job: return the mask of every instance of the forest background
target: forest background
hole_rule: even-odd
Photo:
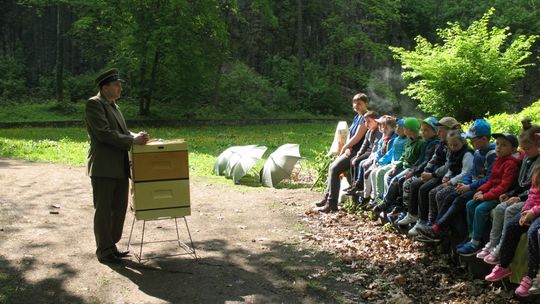
[[[496,9],[490,24],[502,28],[507,27],[514,36],[540,34],[540,2],[533,0],[460,0],[450,1],[428,0],[210,0],[197,1],[177,0],[112,1],[54,0],[1,0],[0,20],[0,106],[6,107],[44,104],[49,110],[63,113],[78,112],[77,105],[97,92],[93,80],[97,73],[109,67],[118,67],[127,80],[123,103],[137,108],[136,116],[161,119],[185,119],[348,117],[352,114],[349,103],[352,95],[360,91],[367,92],[372,100],[371,107],[381,112],[402,115],[420,114],[415,101],[400,93],[406,86],[401,76],[401,63],[395,60],[389,47],[415,48],[415,37],[419,35],[434,43],[442,43],[436,29],[448,27],[447,22],[458,22],[466,27],[486,13],[492,5]],[[517,112],[540,98],[539,45],[537,40],[531,47],[532,55],[523,62],[537,64],[527,66],[525,76],[515,83],[513,97],[506,111]]]

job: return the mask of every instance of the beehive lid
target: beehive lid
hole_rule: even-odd
[[[172,140],[159,140],[150,142],[145,145],[132,145],[132,153],[141,153],[162,152],[179,151],[183,151],[187,150],[187,142],[183,139],[176,139]]]

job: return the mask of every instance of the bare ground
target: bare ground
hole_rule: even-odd
[[[453,265],[432,246],[425,246],[402,235],[386,231],[383,227],[364,218],[342,212],[327,215],[307,212],[312,202],[320,198],[321,194],[307,189],[272,189],[235,184],[220,177],[198,177],[190,179],[191,187],[192,215],[187,218],[198,258],[186,255],[157,258],[139,265],[133,256],[121,266],[109,266],[98,263],[94,255],[93,216],[90,182],[83,168],[6,159],[0,159],[0,303],[401,303],[517,303],[512,286],[492,284],[471,277],[464,268]],[[174,220],[146,222],[145,242],[175,239]],[[158,255],[184,253],[172,242],[145,243],[143,254],[146,258]],[[121,247],[126,248],[134,216],[128,210]],[[132,243],[140,243],[142,220],[134,224]],[[180,239],[189,241],[183,221],[179,221]],[[538,297],[531,297],[526,303],[537,303]],[[139,252],[139,247],[135,244],[130,251]]]
[[[238,302],[259,303],[297,303],[336,302],[336,295],[314,281],[305,280],[309,273],[316,272],[321,262],[324,266],[332,258],[323,253],[310,252],[299,244],[304,227],[299,219],[308,205],[321,195],[306,189],[271,189],[259,187],[235,186],[221,178],[191,178],[192,215],[187,219],[199,260],[187,255],[154,259],[140,266],[133,257],[122,268],[99,264],[94,255],[93,212],[90,181],[83,168],[6,159],[0,159],[0,302],[21,303],[83,302],[88,303],[234,303]],[[145,241],[152,241],[172,239],[176,237],[173,220],[146,222]],[[182,253],[173,242],[145,244],[143,256]],[[121,246],[126,246],[134,216],[128,211]],[[142,221],[137,221],[133,229],[134,241],[139,242],[142,229]],[[189,241],[183,221],[179,222],[182,241]],[[131,247],[131,251],[138,251],[140,247]]]

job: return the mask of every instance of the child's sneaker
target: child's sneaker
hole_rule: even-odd
[[[484,259],[485,257],[491,253],[492,248],[490,243],[487,243],[482,249],[481,251],[477,253],[476,257],[480,259]]]
[[[535,279],[533,279],[531,288],[529,290],[529,294],[533,295],[538,294],[540,294],[540,277],[537,276]]]
[[[417,228],[418,236],[417,240],[424,242],[439,242],[440,240],[440,234],[435,233],[432,229],[431,226],[426,226],[422,225]]]
[[[499,254],[494,251],[492,251],[483,259],[485,263],[492,265],[496,265],[499,264],[500,261]]]
[[[417,221],[415,225],[409,230],[407,234],[410,236],[418,236],[418,229],[422,224],[419,222],[421,221]]]
[[[401,220],[396,223],[399,225],[400,225],[404,226],[409,224],[416,223],[418,219],[418,217],[413,215],[412,214],[408,212],[405,217]]]
[[[468,238],[466,239],[462,242],[456,246],[456,251],[458,250],[469,242],[471,240]]]
[[[504,268],[499,265],[501,264],[497,264],[493,269],[491,273],[485,277],[486,282],[487,281],[492,282],[498,281],[511,275],[512,273],[511,269],[509,268]]]
[[[481,248],[481,246],[479,245],[475,245],[471,242],[468,242],[461,247],[457,249],[457,253],[463,256],[470,256],[476,254]]]
[[[530,277],[529,276],[525,276],[521,281],[520,285],[518,287],[515,291],[515,294],[521,297],[525,297],[529,296],[529,289],[530,289],[532,285],[532,281]]]

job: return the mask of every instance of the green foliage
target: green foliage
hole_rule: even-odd
[[[25,87],[24,74],[24,65],[21,63],[15,60],[15,58],[8,56],[0,56],[0,70],[2,74],[0,78],[0,99],[8,100],[11,99],[21,98],[26,91]]]
[[[314,164],[315,164],[314,168],[317,173],[317,179],[313,186],[314,188],[325,189],[328,176],[328,170],[329,166],[336,157],[332,155],[328,155],[327,151],[323,150],[319,150],[317,151],[313,151],[315,160]]]
[[[492,133],[509,132],[517,135],[521,132],[522,128],[521,124],[521,120],[525,118],[529,118],[532,122],[536,124],[540,124],[540,99],[518,113],[513,114],[505,113],[498,114],[487,117],[487,121],[492,125]]]
[[[403,77],[411,82],[403,92],[419,102],[421,109],[436,116],[443,116],[452,115],[457,118],[463,120],[484,116],[487,112],[498,113],[504,110],[513,97],[513,83],[516,79],[525,76],[525,67],[531,65],[522,62],[531,54],[529,50],[537,36],[518,36],[511,43],[507,41],[510,35],[507,28],[488,28],[489,21],[494,13],[494,9],[490,9],[480,20],[473,22],[466,30],[462,29],[459,23],[449,23],[449,28],[438,30],[438,34],[445,44],[432,44],[420,35],[416,39],[417,45],[413,51],[408,51],[402,48],[391,47],[396,59],[400,61],[404,70]]]
[[[276,84],[287,89],[290,96],[298,97],[297,104],[291,104],[291,109],[300,109],[317,114],[343,114],[349,108],[343,106],[349,101],[351,96],[343,96],[340,88],[336,82],[324,71],[324,67],[309,60],[304,60],[304,76],[303,87],[300,93],[298,93],[299,62],[295,56],[291,57],[287,60],[278,56],[274,56],[271,63],[272,69],[270,77],[275,80]]]
[[[94,81],[96,77],[96,72],[86,72],[88,73],[77,75],[71,75],[67,77],[64,81],[65,91],[66,97],[73,101],[86,100],[97,93],[98,89]]]
[[[252,118],[259,117],[263,118],[270,117],[275,117],[276,113],[285,112],[290,111],[292,107],[290,98],[286,90],[276,85],[274,85],[268,80],[243,63],[237,62],[232,65],[230,73],[223,74],[219,93],[219,100],[216,106],[216,111],[217,117],[228,118]],[[227,109],[227,111],[222,111],[222,109]]]

